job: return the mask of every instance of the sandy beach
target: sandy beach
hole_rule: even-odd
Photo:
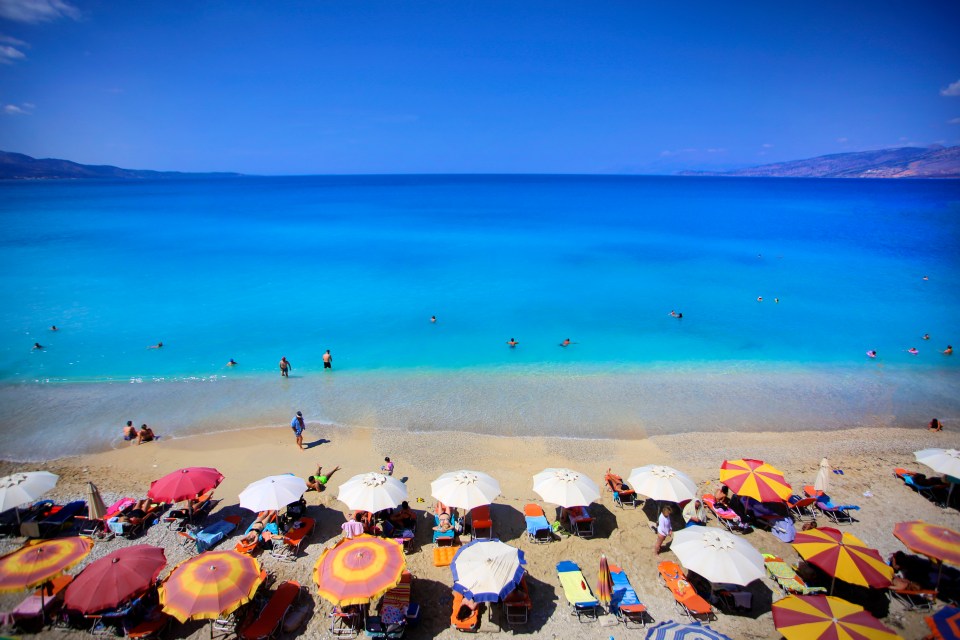
[[[62,476],[49,497],[61,500],[84,498],[87,480],[96,483],[108,504],[121,496],[142,497],[153,479],[185,466],[215,466],[226,476],[215,494],[221,501],[211,518],[235,512],[251,521],[252,514],[238,507],[238,493],[251,482],[268,475],[290,472],[306,477],[320,463],[327,469],[341,465],[326,491],[306,493],[310,514],[319,524],[303,556],[291,565],[262,555],[263,565],[282,579],[296,579],[315,593],[311,572],[320,552],[337,541],[347,508],[336,499],[338,485],[356,474],[378,469],[386,455],[396,463],[396,475],[408,485],[411,506],[419,511],[431,506],[430,482],[442,473],[465,468],[488,472],[501,482],[502,494],[492,507],[496,536],[525,550],[534,606],[530,623],[514,632],[534,638],[614,638],[643,637],[641,632],[614,625],[612,616],[603,616],[599,622],[580,624],[570,614],[557,580],[555,564],[563,559],[576,561],[593,582],[601,552],[624,569],[655,620],[679,619],[671,596],[657,581],[656,562],[676,558],[669,550],[658,559],[652,551],[655,538],[644,510],[620,510],[606,491],[592,508],[597,534],[592,540],[566,536],[549,545],[534,545],[526,540],[522,510],[527,502],[542,503],[532,489],[532,475],[547,467],[571,467],[601,482],[607,467],[627,477],[633,467],[655,463],[673,466],[689,474],[705,493],[716,489],[721,461],[743,457],[761,458],[780,468],[796,488],[813,482],[821,456],[845,474],[835,476],[831,492],[838,501],[862,506],[849,530],[885,556],[904,547],[891,533],[894,523],[916,519],[957,528],[960,524],[956,510],[943,510],[910,491],[891,472],[896,467],[918,468],[911,452],[928,447],[958,447],[960,440],[955,432],[930,433],[923,429],[863,428],[830,432],[678,434],[631,441],[546,438],[504,438],[452,432],[410,433],[310,424],[305,435],[306,450],[298,451],[289,427],[265,428],[173,439],[39,464],[1,464],[0,475],[43,468]],[[420,625],[408,632],[410,638],[453,638],[459,635],[449,627],[451,573],[448,567],[433,567],[429,525],[418,529],[417,550],[406,558],[415,579],[412,598],[423,606]],[[170,568],[189,555],[172,531],[156,525],[137,541],[118,539],[97,544],[88,562],[127,544],[150,543],[165,548]],[[778,638],[769,611],[755,619],[722,614],[710,625],[734,638]],[[330,604],[313,595],[308,602],[312,615],[297,636],[328,638]],[[893,604],[885,623],[906,638],[921,638],[926,628],[919,613],[905,613]],[[761,552],[775,553],[794,563],[798,558],[792,548],[767,532],[755,531],[746,537]],[[176,624],[168,638],[207,638],[207,623]],[[0,597],[0,610],[10,610],[25,594],[11,594]],[[5,539],[0,544],[3,553],[19,547],[23,539]],[[76,637],[78,632],[44,631],[42,637]],[[487,622],[480,632],[498,629]],[[230,538],[220,548],[233,548]],[[543,505],[551,517],[554,506]]]

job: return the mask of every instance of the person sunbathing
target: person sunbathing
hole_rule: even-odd
[[[121,513],[117,520],[124,523],[137,524],[143,521],[150,509],[152,502],[149,498],[138,501],[129,508]]]
[[[268,523],[275,521],[278,512],[274,510],[269,510],[260,512],[247,533],[241,538],[241,542],[247,545],[253,544],[260,541],[261,539],[270,541],[271,533],[265,530]]]
[[[340,469],[339,465],[325,475],[322,471],[322,466],[318,466],[316,474],[309,476],[306,480],[308,490],[323,491],[328,481],[336,471]]]
[[[453,527],[450,514],[446,513],[442,513],[438,516],[439,522],[432,530],[442,533],[446,533],[452,531]]]
[[[412,529],[416,523],[416,516],[415,511],[411,510],[407,501],[402,501],[400,508],[390,515],[390,520],[398,527],[405,529]]]

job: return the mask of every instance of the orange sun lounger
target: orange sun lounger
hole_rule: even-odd
[[[637,501],[636,492],[625,484],[622,477],[613,473],[608,468],[605,478],[606,487],[612,492],[614,501],[616,505],[622,508],[629,506],[635,508],[637,507]]]
[[[658,569],[661,581],[672,593],[678,610],[692,619],[699,618],[706,620],[712,620],[716,617],[710,604],[696,592],[692,585],[687,581],[685,575],[679,565],[671,561],[659,562]]]
[[[239,633],[238,637],[242,640],[267,640],[273,637],[279,628],[288,612],[301,593],[301,585],[294,581],[286,581],[278,586],[267,603],[252,624]]]
[[[281,560],[291,562],[295,562],[302,549],[313,530],[315,526],[315,520],[308,517],[303,517],[296,521],[287,531],[282,537],[273,538],[274,547],[272,553],[273,556]]]
[[[480,609],[479,605],[472,609],[467,606],[463,603],[464,598],[462,594],[453,590],[453,601],[451,617],[450,619],[452,628],[461,631],[468,631],[472,632],[477,631],[479,627]]]

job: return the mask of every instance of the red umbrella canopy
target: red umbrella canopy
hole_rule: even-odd
[[[83,570],[65,590],[65,606],[70,610],[88,614],[119,608],[121,604],[134,599],[145,593],[154,582],[166,564],[166,558],[163,549],[150,545],[137,545],[119,549],[92,563]]]
[[[224,477],[217,469],[205,467],[191,467],[178,470],[152,482],[147,494],[153,501],[171,503],[194,498],[200,494],[218,486]]]

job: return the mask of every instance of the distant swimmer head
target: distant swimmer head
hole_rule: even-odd
[[[762,296],[758,296],[757,299],[758,302],[762,302],[763,301],[763,297]]]
[[[949,355],[953,353],[953,350],[952,345],[947,345],[946,349],[943,352],[944,354]]]
[[[908,350],[908,353],[915,355],[919,353],[917,349],[914,347],[913,347]]]
[[[930,335],[928,334],[924,334],[922,338],[924,340],[928,340],[930,339]]]
[[[58,329],[56,325],[52,325],[50,328],[51,331],[57,331]]]
[[[435,315],[433,316],[431,316],[430,320],[433,324],[434,323],[438,320],[437,319]]]
[[[33,349],[43,349],[42,345],[38,344],[40,343],[35,342],[33,346]]]
[[[877,356],[877,351],[875,350],[868,350],[866,353],[867,356],[871,358],[876,358]]]
[[[231,358],[227,364],[229,366],[234,366],[238,363],[233,359]]]

